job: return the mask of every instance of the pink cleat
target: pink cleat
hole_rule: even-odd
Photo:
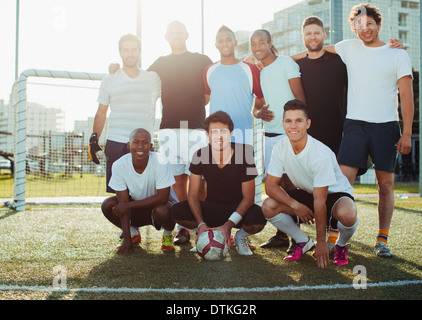
[[[335,265],[346,265],[348,264],[348,260],[347,256],[348,250],[347,246],[340,246],[336,245],[335,248],[335,254],[334,259],[333,261]]]
[[[285,261],[294,261],[299,260],[302,256],[304,254],[315,247],[315,243],[308,237],[308,241],[306,242],[296,243],[296,244],[291,255],[284,258]]]

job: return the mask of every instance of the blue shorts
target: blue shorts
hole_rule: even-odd
[[[107,140],[104,152],[106,156],[106,192],[111,193],[116,193],[113,189],[109,187],[109,182],[111,178],[112,172],[112,166],[114,162],[124,155],[130,152],[129,151],[129,150],[126,143],[121,143],[109,140]]]
[[[367,170],[368,164],[368,156],[370,156],[376,170],[391,172],[395,172],[397,157],[397,144],[401,136],[400,126],[396,121],[384,123],[371,123],[362,121],[346,119],[343,128],[343,136],[338,155],[338,164]]]

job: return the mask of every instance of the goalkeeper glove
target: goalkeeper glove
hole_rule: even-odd
[[[90,138],[90,143],[88,147],[88,153],[90,160],[97,164],[99,164],[100,163],[96,155],[96,152],[101,151],[102,151],[101,147],[98,144],[98,135],[95,133],[93,133]]]

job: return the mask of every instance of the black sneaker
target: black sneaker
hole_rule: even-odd
[[[266,242],[260,245],[261,248],[265,248],[284,247],[288,247],[289,245],[289,237],[284,233],[280,231],[277,232],[277,233]]]

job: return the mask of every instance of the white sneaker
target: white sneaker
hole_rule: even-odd
[[[234,238],[234,245],[238,247],[238,251],[240,255],[253,255],[253,253],[249,247],[248,237],[243,238],[239,238],[238,236],[238,232],[237,232]]]

